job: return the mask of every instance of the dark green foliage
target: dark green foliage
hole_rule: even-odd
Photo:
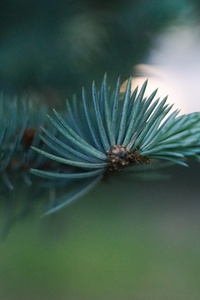
[[[11,99],[1,94],[0,101],[0,170],[1,182],[0,186],[1,202],[1,209],[5,209],[6,221],[3,232],[3,236],[6,233],[12,223],[21,216],[25,215],[33,209],[33,203],[37,203],[38,195],[42,193],[41,182],[37,181],[30,175],[29,171],[30,167],[39,168],[44,168],[44,166],[49,166],[46,158],[38,154],[29,147],[32,145],[46,150],[46,146],[42,144],[37,133],[40,131],[40,126],[47,126],[46,121],[47,107],[34,103],[29,99],[21,99],[15,98]],[[25,191],[22,194],[21,190]]]
[[[22,178],[27,184],[31,184],[31,180],[29,176],[29,168],[34,166],[37,167],[42,167],[46,162],[45,158],[36,154],[30,147],[30,145],[44,148],[37,134],[40,130],[40,126],[46,126],[46,120],[47,108],[44,106],[34,104],[30,99],[11,99],[2,95],[0,101],[0,126],[1,130],[0,143],[0,153],[1,158],[0,163],[0,171],[3,178],[9,189],[13,189],[12,176],[17,176],[21,182]]]

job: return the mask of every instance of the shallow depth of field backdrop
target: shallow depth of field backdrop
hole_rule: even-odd
[[[39,299],[62,299],[79,300],[85,299],[98,300],[102,299],[117,300],[148,300],[163,299],[200,300],[200,165],[191,161],[190,168],[174,167],[166,171],[171,175],[167,181],[148,181],[124,180],[122,176],[106,181],[84,197],[56,215],[49,218],[40,219],[40,215],[36,213],[18,222],[11,230],[8,236],[0,245],[0,300]],[[80,98],[82,85],[90,90],[93,78],[99,86],[106,71],[111,85],[115,84],[118,76],[124,81],[131,76],[135,76],[135,84],[140,84],[144,78],[149,78],[150,88],[160,87],[159,93],[164,96],[169,93],[169,101],[186,113],[200,110],[199,80],[200,76],[200,9],[199,1],[191,0],[138,1],[134,0],[96,1],[88,0],[80,1],[48,1],[44,0],[25,1],[3,0],[0,5],[0,90],[7,94],[23,94],[45,102],[51,107],[61,108],[66,98],[70,98],[75,92]],[[16,188],[15,197],[22,198],[26,193]]]

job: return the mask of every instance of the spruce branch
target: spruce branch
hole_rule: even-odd
[[[56,130],[56,134],[44,129],[41,135],[41,140],[48,146],[47,150],[43,150],[36,146],[31,148],[37,153],[59,164],[58,171],[31,168],[30,172],[35,175],[59,182],[64,182],[80,180],[83,183],[77,184],[76,188],[64,195],[47,213],[54,213],[76,199],[82,194],[92,187],[105,176],[118,173],[124,170],[134,174],[137,170],[136,165],[144,165],[146,170],[150,169],[154,159],[161,160],[160,167],[165,166],[172,163],[187,166],[187,158],[195,158],[199,161],[200,153],[200,112],[178,116],[179,110],[172,111],[172,105],[170,106],[166,103],[167,97],[161,101],[155,98],[157,90],[152,93],[148,98],[144,98],[144,94],[147,86],[146,80],[138,94],[137,89],[131,94],[131,78],[128,82],[124,98],[120,101],[120,79],[118,80],[116,88],[111,96],[107,83],[107,76],[105,75],[100,91],[101,92],[97,92],[95,83],[92,84],[92,101],[88,101],[86,93],[84,89],[82,91],[82,102],[79,102],[75,99],[72,106],[67,102],[68,115],[64,117],[54,110],[54,117],[48,116],[49,120]]]

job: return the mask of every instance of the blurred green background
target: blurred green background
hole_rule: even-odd
[[[125,180],[120,177],[101,184],[87,195],[50,219],[39,220],[35,215],[17,223],[1,246],[0,267],[0,299],[7,299],[112,299],[122,300],[127,299],[166,299],[197,300],[200,296],[200,240],[199,235],[200,222],[199,177],[194,177],[195,173],[199,175],[199,170],[194,162],[190,168],[175,167],[169,171],[174,173],[168,181],[148,182]]]
[[[63,211],[50,218],[41,219],[36,213],[16,224],[7,237],[0,245],[0,300],[38,299],[67,299],[74,300],[85,299],[98,300],[102,299],[117,300],[169,300],[173,299],[188,300],[200,300],[200,201],[199,184],[200,176],[199,165],[191,161],[191,168],[175,167],[166,171],[173,175],[166,181],[138,181],[120,176],[102,183],[87,195]],[[154,40],[171,26],[198,26],[200,5],[199,1],[174,0],[162,1],[148,0],[136,1],[132,0],[126,1],[117,0],[113,1],[23,1],[7,0],[0,3],[0,86],[4,92],[12,94],[18,93],[42,96],[45,101],[54,106],[60,103],[66,96],[70,97],[74,93],[80,94],[81,86],[90,87],[94,78],[99,84],[107,71],[110,83],[114,84],[119,74],[125,81],[133,72],[133,68],[136,64],[145,63],[154,44]],[[14,195],[17,201],[24,197],[25,191]]]
[[[85,0],[79,1],[60,0],[56,1],[46,0],[24,1],[9,0],[1,1],[0,18],[0,88],[10,92],[33,90],[47,92],[53,97],[53,92],[62,92],[69,97],[72,93],[79,92],[82,86],[91,86],[91,80],[101,81],[105,72],[109,74],[110,82],[115,82],[119,74],[125,81],[132,73],[133,65],[144,62],[156,36],[172,24],[185,24],[194,23],[194,20],[199,21],[199,11],[200,5],[199,1],[175,0],[158,1],[154,0],[132,0],[124,1],[120,0],[100,1]]]

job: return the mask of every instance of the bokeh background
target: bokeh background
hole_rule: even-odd
[[[0,299],[6,300],[31,299],[61,299],[80,300],[85,299],[98,300],[102,299],[129,300],[152,300],[161,299],[200,300],[200,168],[196,162],[190,161],[190,168],[174,167],[164,171],[171,176],[165,181],[139,181],[121,176],[102,183],[87,195],[55,216],[41,219],[36,213],[17,223],[12,229],[7,237],[0,245]],[[2,0],[0,6],[0,87],[3,92],[10,95],[29,95],[46,102],[50,106],[57,106],[61,108],[67,96],[70,100],[74,92],[80,97],[82,85],[90,90],[92,79],[100,86],[104,73],[107,72],[110,85],[114,86],[118,76],[124,81],[131,76],[135,77],[133,85],[140,84],[147,76],[149,80],[149,90],[160,86],[159,93],[164,96],[169,93],[169,100],[184,113],[200,110],[199,90],[200,66],[200,2],[196,0],[157,0],[99,1],[86,0],[78,1],[46,1]],[[15,201],[20,201],[27,193],[20,190],[15,193]]]

